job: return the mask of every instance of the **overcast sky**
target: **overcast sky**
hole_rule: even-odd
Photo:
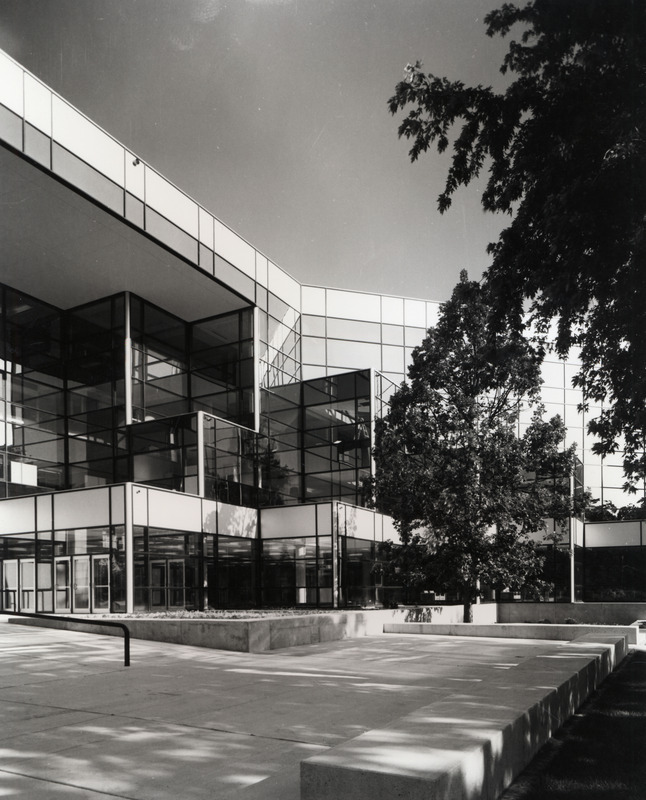
[[[440,216],[435,207],[449,161],[433,153],[411,166],[406,142],[397,138],[398,121],[388,113],[387,102],[408,63],[420,59],[428,71],[467,83],[502,86],[499,68],[508,42],[486,37],[483,16],[501,0],[31,0],[0,0],[0,47],[272,259],[302,282],[442,300],[448,297],[463,267],[477,278],[489,261],[485,251],[506,220],[481,212],[478,191],[461,191],[448,213]]]

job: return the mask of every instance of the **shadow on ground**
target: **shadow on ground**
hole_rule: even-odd
[[[636,651],[627,657],[620,667],[605,680],[599,689],[542,749],[529,766],[498,800],[644,800],[646,796],[646,651]]]

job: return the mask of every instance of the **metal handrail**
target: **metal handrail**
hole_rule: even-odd
[[[130,633],[128,627],[123,623],[105,620],[97,620],[85,618],[81,619],[57,615],[37,613],[12,611],[0,609],[0,616],[6,615],[27,617],[41,619],[56,620],[79,624],[90,625],[94,625],[119,628],[123,631],[124,649],[124,667],[130,666]]]

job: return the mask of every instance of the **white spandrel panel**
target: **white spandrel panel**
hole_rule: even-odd
[[[303,506],[288,506],[277,508],[261,509],[261,539],[267,539],[289,537],[299,537],[314,536],[316,532],[316,505],[305,505]]]
[[[51,495],[40,495],[36,497],[37,508],[36,506],[37,516],[37,527],[39,531],[44,531],[51,530],[53,521],[52,514],[52,499]]]
[[[47,87],[26,73],[24,86],[25,98],[24,106],[25,108],[25,120],[48,136],[51,136],[52,130],[52,93]]]
[[[423,301],[407,299],[404,301],[405,319],[405,325],[408,326],[426,328],[426,303]]]
[[[120,186],[124,186],[124,149],[113,139],[66,102],[54,95],[52,101],[52,137],[63,147]]]
[[[242,239],[230,229],[215,218],[214,231],[215,231],[214,246],[215,252],[231,264],[246,274],[246,275],[255,280],[256,270],[256,265],[255,252],[254,248]]]
[[[111,488],[111,522],[115,525],[122,525],[125,521],[125,486],[115,486]]]
[[[214,247],[214,218],[205,210],[200,207],[199,210],[199,239],[202,244],[211,249]]]
[[[200,532],[202,527],[202,511],[200,498],[186,495],[176,492],[170,492],[148,489],[148,506],[149,526],[158,528],[175,530]]]
[[[381,296],[331,289],[327,289],[327,316],[358,320],[379,322],[381,315]]]
[[[326,290],[323,288],[307,286],[302,286],[302,313],[312,315],[325,316],[326,312]]]
[[[255,539],[257,535],[258,527],[258,511],[255,509],[222,503],[218,503],[218,534],[221,536],[230,536]]]
[[[20,116],[23,116],[23,69],[0,51],[0,102],[12,111]]]
[[[54,495],[54,528],[59,529],[84,528],[110,525],[110,491],[108,487],[67,492]]]
[[[612,547],[640,546],[640,521],[630,521],[628,522],[592,523],[588,523],[585,528],[585,544],[586,548]]]
[[[145,166],[135,154],[125,151],[125,166],[126,190],[131,194],[143,202],[145,199]]]
[[[203,499],[202,502],[202,532],[210,534],[217,534],[217,502],[215,501]]]
[[[194,238],[198,239],[198,208],[197,204],[148,166],[145,166],[145,184],[146,204]]]
[[[0,501],[0,534],[4,534],[34,532],[36,530],[35,509],[35,501],[33,497],[27,497]]]
[[[404,325],[404,302],[402,298],[386,296],[382,296],[381,300],[382,310],[382,322],[386,324],[400,325]]]
[[[299,283],[277,266],[270,261],[268,265],[268,290],[278,297],[298,312],[300,313],[301,307],[301,287]]]

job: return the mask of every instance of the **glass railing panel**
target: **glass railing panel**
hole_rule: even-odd
[[[208,212],[201,208],[199,208],[199,242],[212,250],[214,249],[214,219]]]

